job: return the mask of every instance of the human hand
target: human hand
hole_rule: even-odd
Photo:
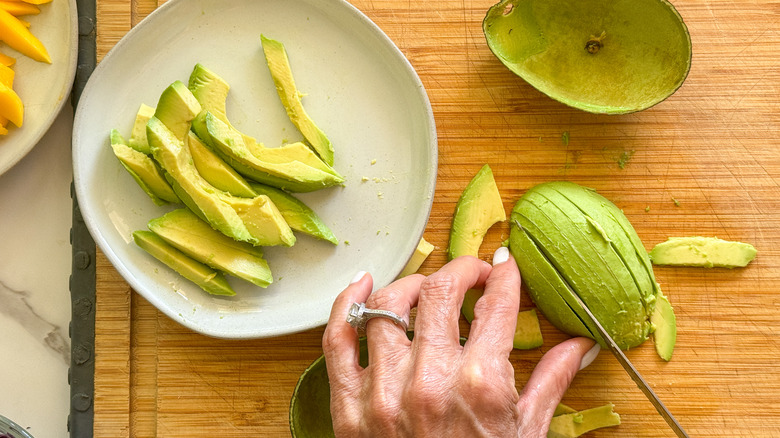
[[[372,293],[373,282],[370,275],[361,272],[336,299],[323,338],[323,346],[331,389],[331,409],[336,437],[545,437],[553,412],[578,370],[591,363],[599,351],[598,345],[586,338],[570,339],[554,347],[541,358],[521,394],[516,390],[514,369],[509,360],[520,298],[520,275],[516,264],[506,248],[500,248],[494,256],[494,266],[470,256],[456,258],[427,278],[418,274],[408,276]],[[345,321],[349,306],[366,301],[366,308],[389,310],[408,320],[412,308],[417,307],[413,340],[388,318],[374,318],[365,326],[369,361],[365,369],[358,364],[358,333]],[[460,346],[458,321],[465,291],[474,287],[484,289],[484,294],[476,303],[468,341]]]

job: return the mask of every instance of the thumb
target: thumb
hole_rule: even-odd
[[[600,348],[593,340],[582,337],[567,340],[557,345],[544,354],[532,373],[521,394],[518,406],[523,426],[520,430],[545,430],[549,425],[554,411],[579,370],[590,364],[599,352]]]

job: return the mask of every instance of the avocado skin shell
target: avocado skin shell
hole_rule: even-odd
[[[647,253],[638,251],[633,242],[641,242],[629,222],[615,205],[593,190],[568,182],[550,182],[533,187],[515,205],[511,217],[510,249],[517,262],[531,296],[538,308],[553,325],[570,335],[591,337],[602,343],[582,310],[575,312],[578,306],[572,294],[574,289],[621,348],[627,349],[640,344],[647,339],[652,327],[648,319],[653,310],[657,287],[651,271],[646,268]]]

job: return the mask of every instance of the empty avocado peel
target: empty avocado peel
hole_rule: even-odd
[[[573,107],[595,113],[620,114],[643,110],[663,101],[681,86],[688,74],[691,64],[691,39],[681,16],[667,0],[564,0],[553,2],[538,0],[503,0],[489,8],[483,22],[483,31],[489,48],[504,65],[531,85],[552,98]]]
[[[714,237],[705,237],[696,236],[692,237],[671,237],[665,242],[657,244],[649,253],[653,264],[660,265],[701,267],[710,268],[714,267],[729,268],[745,267],[755,258],[757,251],[752,245],[745,243],[725,240]]]

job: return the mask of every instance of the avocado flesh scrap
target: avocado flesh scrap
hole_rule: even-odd
[[[191,130],[188,134],[188,144],[193,160],[194,165],[203,178],[215,187],[231,194],[235,196],[251,198],[257,196],[257,193],[253,191],[248,182],[211,150],[203,144]]]
[[[671,237],[665,242],[657,244],[651,251],[649,255],[653,264],[659,265],[682,266],[701,267],[710,268],[715,267],[728,268],[745,267],[755,258],[757,251],[752,245],[746,243],[731,241],[710,237],[693,236],[695,237]]]
[[[518,222],[538,243],[545,255],[561,274],[565,280],[599,319],[599,321],[623,350],[640,344],[646,339],[651,327],[636,285],[631,274],[609,244],[596,232],[591,231],[593,227],[578,210],[573,211],[564,204],[559,206],[540,195],[532,189],[521,198],[516,208]],[[566,294],[568,290],[558,292]]]
[[[189,257],[182,252],[167,243],[151,231],[134,231],[133,237],[136,244],[150,254],[187,279],[193,282],[210,294],[214,295],[233,296],[235,292],[221,273]]]
[[[314,150],[324,162],[333,167],[334,162],[334,152],[331,142],[318,126],[314,123],[303,107],[300,94],[295,84],[287,53],[282,43],[265,37],[261,35],[262,45],[267,64],[280,99],[291,121],[299,130]]]
[[[427,258],[433,250],[434,246],[423,238],[421,238],[415,250],[406,265],[398,276],[399,279],[417,272],[422,264]]]
[[[486,164],[478,171],[463,191],[457,203],[453,218],[450,234],[450,240],[448,248],[448,256],[450,260],[462,255],[472,255],[476,257],[484,237],[490,227],[497,222],[506,220],[506,215],[500,195],[491,168]]]
[[[266,148],[240,133],[207,111],[203,111],[193,122],[192,128],[200,139],[240,174],[252,180],[293,192],[309,192],[341,184],[345,179],[336,171],[321,160],[307,147],[300,142],[275,148]]]
[[[654,327],[653,336],[656,352],[663,360],[668,361],[671,359],[676,341],[676,318],[672,307],[668,300],[663,294],[659,292],[654,310],[651,315],[650,320]]]
[[[177,209],[152,220],[148,223],[148,228],[168,243],[192,258],[206,265],[250,282],[261,287],[267,287],[273,280],[268,264],[263,258],[262,249],[243,242],[239,242],[213,229],[210,225],[199,218],[188,209]]]
[[[129,140],[128,141],[128,145],[132,148],[147,155],[152,154],[146,137],[146,124],[149,118],[154,115],[155,109],[145,104],[141,104],[137,112],[136,116]]]
[[[577,411],[554,416],[551,421],[547,437],[550,438],[575,438],[596,429],[620,425],[620,416],[614,410],[614,405],[610,403],[606,405],[581,411]]]
[[[197,209],[212,226],[229,237],[256,245],[280,245],[291,246],[295,241],[292,231],[284,221],[278,210],[267,197],[243,198],[233,196],[216,188],[210,184],[197,172],[188,147],[180,140],[156,117],[151,117],[147,125],[147,136],[155,158],[178,184],[192,202],[197,205]]]
[[[532,349],[540,347],[543,343],[543,339],[537,314],[535,308],[518,312],[515,333],[513,339],[513,348],[518,349]]]
[[[163,205],[171,202],[175,203],[180,201],[163,176],[162,170],[156,162],[146,155],[130,147],[118,131],[112,130],[110,134],[111,146],[114,153],[122,165],[156,205]]]
[[[277,207],[281,213],[288,225],[294,230],[334,244],[338,244],[338,239],[317,214],[310,208],[301,201],[288,193],[274,187],[255,183],[251,183],[251,187],[257,194],[268,196]]]
[[[516,221],[517,213],[513,212],[510,236],[510,250],[518,265],[522,274],[524,284],[528,287],[529,293],[537,307],[553,325],[564,332],[574,336],[582,336],[597,339],[598,333],[596,329],[589,320],[580,318],[573,309],[578,305],[570,292],[562,295],[562,291],[568,292],[570,287],[547,259],[538,246],[520,224]]]

